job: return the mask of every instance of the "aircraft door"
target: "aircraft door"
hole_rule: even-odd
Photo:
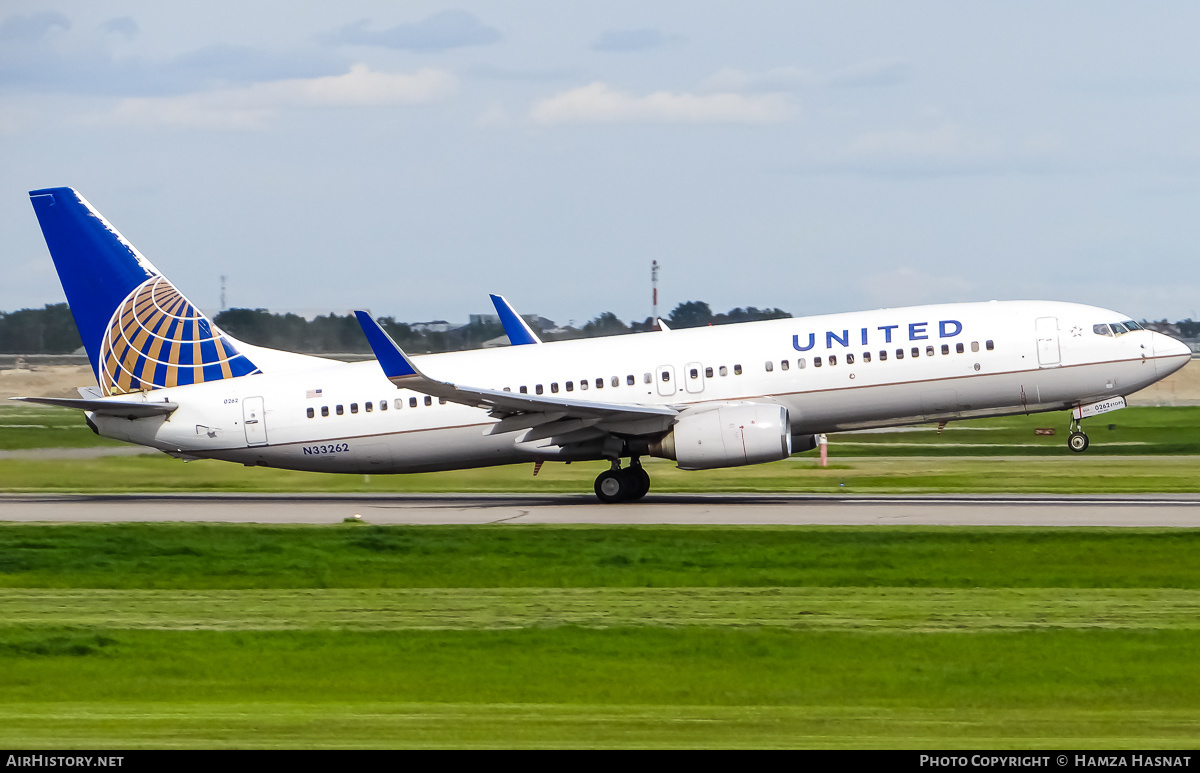
[[[673,366],[668,365],[658,366],[656,373],[656,380],[658,393],[663,396],[670,396],[675,394],[677,390],[675,379],[675,375]]]
[[[690,393],[698,393],[703,392],[705,383],[705,378],[703,366],[699,363],[688,363],[685,369],[684,377],[686,390]]]
[[[1058,329],[1058,321],[1056,317],[1041,317],[1035,321],[1039,367],[1055,367],[1061,364]]]
[[[265,420],[264,398],[260,396],[243,398],[243,421],[245,430],[247,445],[262,445],[267,443]]]

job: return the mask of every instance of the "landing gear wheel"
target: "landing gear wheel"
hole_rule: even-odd
[[[611,469],[600,474],[596,479],[594,488],[596,495],[602,502],[607,504],[620,502],[628,498],[632,485],[632,481],[625,470]]]
[[[626,501],[638,501],[648,493],[651,484],[650,477],[640,465],[636,465],[626,469],[625,472],[629,475],[630,481],[630,492]]]
[[[1081,431],[1077,431],[1071,433],[1068,439],[1068,446],[1072,452],[1083,452],[1089,447],[1089,440],[1086,434]]]

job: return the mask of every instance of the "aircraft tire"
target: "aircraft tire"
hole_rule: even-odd
[[[1073,432],[1068,439],[1068,447],[1075,452],[1083,452],[1089,447],[1089,440],[1087,435],[1082,432]]]
[[[651,484],[650,476],[641,466],[635,466],[627,469],[631,480],[630,487],[630,493],[626,501],[637,501],[644,497],[649,491]]]
[[[596,495],[603,503],[608,504],[620,502],[627,499],[632,488],[632,479],[622,470],[607,470],[597,477],[594,488]]]

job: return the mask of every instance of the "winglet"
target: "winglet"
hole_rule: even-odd
[[[538,344],[543,343],[528,324],[512,307],[503,296],[491,294],[490,297],[506,333],[512,345]]]
[[[386,376],[394,382],[412,377],[425,378],[409,358],[386,332],[366,311],[356,310],[355,315],[370,345]]]

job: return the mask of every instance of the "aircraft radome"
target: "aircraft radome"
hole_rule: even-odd
[[[921,306],[543,343],[503,298],[492,297],[514,347],[409,357],[366,312],[355,312],[377,359],[353,364],[249,345],[219,330],[72,188],[32,190],[31,199],[97,379],[78,399],[19,398],[84,410],[91,429],[104,436],[149,446],[181,459],[213,459],[287,469],[366,474],[447,470],[522,462],[607,460],[611,467],[596,478],[595,493],[604,502],[637,500],[651,488],[641,457],[664,457],[691,471],[772,462],[815,447],[817,433],[1057,410],[1072,410],[1070,448],[1081,452],[1089,444],[1080,422],[1090,415],[1125,406],[1124,397],[1180,369],[1192,356],[1186,344],[1141,327],[1116,311],[1065,302],[1003,301]]]

